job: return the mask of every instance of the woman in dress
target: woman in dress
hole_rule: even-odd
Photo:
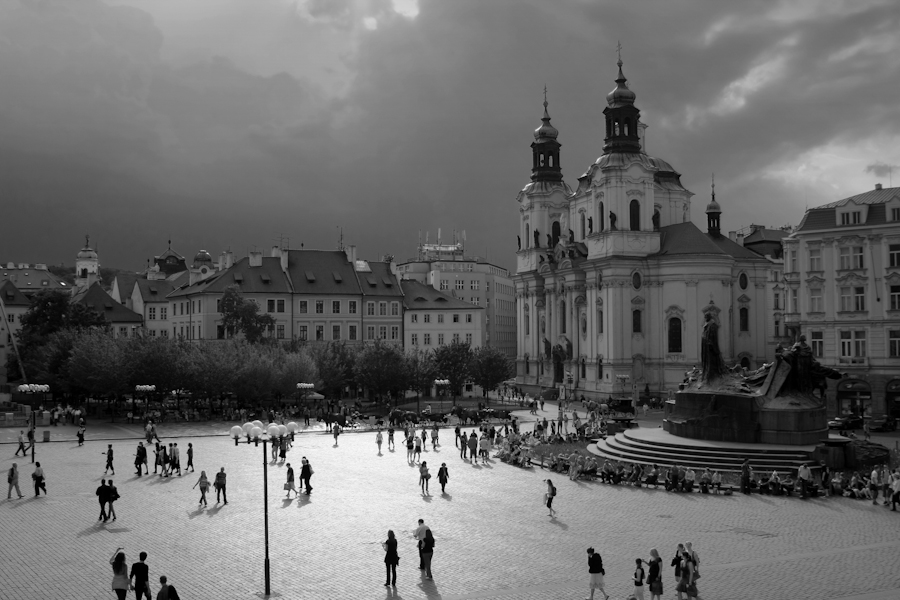
[[[449,473],[447,468],[446,463],[442,463],[437,475],[440,483],[441,487],[442,494],[445,493],[445,487],[449,479]]]
[[[299,495],[295,486],[295,480],[294,471],[290,464],[291,463],[287,463],[287,473],[286,486],[287,492],[286,497],[289,498],[292,490],[295,494],[295,496]]]
[[[210,484],[205,471],[201,471],[201,474],[198,480],[195,484],[192,489],[197,487],[199,485],[201,493],[199,504],[205,506],[207,505],[206,494],[209,488]]]
[[[380,456],[382,453],[381,449],[383,441],[383,437],[382,433],[379,429],[376,434],[376,442],[378,449],[378,455]]]
[[[128,590],[129,584],[128,571],[125,554],[120,551],[124,548],[117,548],[113,555],[109,561],[113,571],[112,590],[116,593],[118,600],[125,600]]]
[[[687,550],[683,550],[681,556],[681,564],[680,579],[676,589],[677,596],[678,600],[685,600],[681,593],[685,593],[689,599],[697,597],[697,589],[695,583],[695,573],[693,561],[690,554]]]
[[[663,584],[661,576],[661,568],[662,560],[656,548],[650,550],[651,559],[647,564],[649,568],[648,573],[647,580],[650,596],[650,600],[660,600],[663,593]]]
[[[428,480],[430,479],[430,475],[429,471],[427,467],[427,462],[423,461],[419,469],[420,475],[420,485],[423,495],[428,495]]]
[[[387,535],[387,540],[382,544],[385,551],[384,561],[386,568],[386,581],[384,585],[396,587],[396,568],[399,561],[399,557],[397,551],[397,542],[393,530],[388,530]]]

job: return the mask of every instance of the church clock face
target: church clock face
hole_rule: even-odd
[[[640,273],[635,272],[632,277],[632,285],[635,290],[640,290],[642,285],[642,278]]]

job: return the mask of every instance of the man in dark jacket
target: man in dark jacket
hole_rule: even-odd
[[[101,521],[107,522],[108,518],[105,508],[109,498],[109,489],[106,484],[106,480],[102,478],[101,484],[96,491],[101,510],[98,521],[103,520]]]

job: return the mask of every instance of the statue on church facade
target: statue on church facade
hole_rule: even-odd
[[[617,229],[616,225],[617,219],[617,218],[616,214],[612,211],[609,212],[610,230],[616,231]]]
[[[520,252],[522,248],[521,243],[521,236],[518,236],[517,234],[517,241],[518,249]]]
[[[534,245],[536,248],[540,248],[540,234],[538,229],[535,229],[533,233],[534,239]]]
[[[588,232],[589,234],[593,233],[593,221],[592,217],[588,217]]]

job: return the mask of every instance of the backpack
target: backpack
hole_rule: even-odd
[[[551,488],[549,494],[551,498],[556,496],[556,487],[551,485]]]

